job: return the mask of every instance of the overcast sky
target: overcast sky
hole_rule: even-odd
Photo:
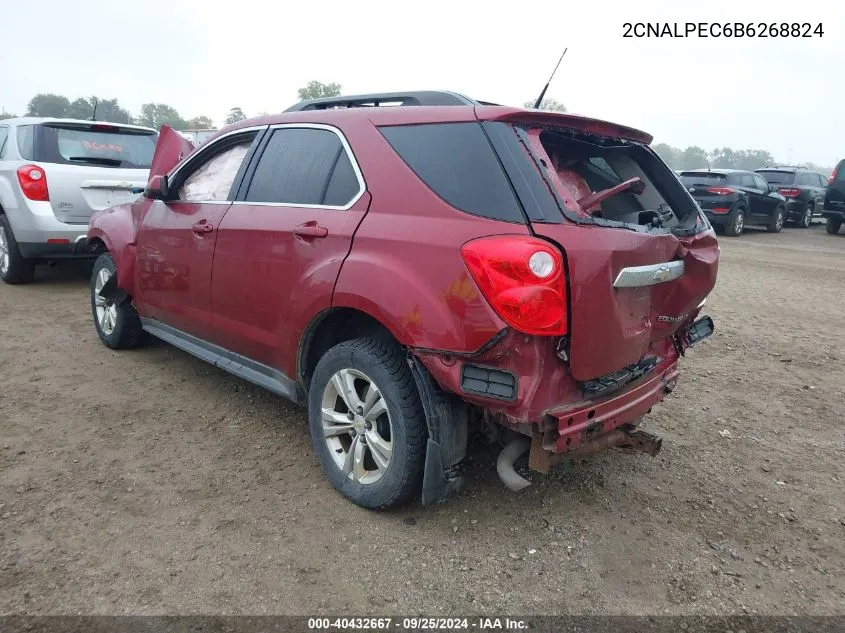
[[[845,156],[845,3],[840,0],[708,0],[704,2],[606,0],[504,2],[326,0],[213,2],[190,0],[43,0],[15,3],[3,34],[4,55],[0,59],[0,107],[21,115],[32,94],[51,91],[73,98],[93,95],[118,98],[122,106],[137,114],[142,102],[167,102],[185,118],[206,114],[220,124],[229,108],[238,105],[248,114],[279,111],[296,101],[296,90],[312,79],[341,83],[345,94],[412,89],[449,89],[485,100],[518,105],[537,96],[565,45],[570,49],[547,95],[564,102],[571,111],[638,127],[673,145],[767,149],[780,161],[811,161],[829,166]],[[624,22],[806,22],[824,25],[822,38],[623,39]]]

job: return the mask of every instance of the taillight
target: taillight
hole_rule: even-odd
[[[549,243],[533,237],[515,236],[496,236],[477,239],[465,244],[461,250],[464,261],[472,277],[485,298],[500,317],[515,329],[526,334],[545,335],[562,335],[567,333],[567,290],[561,252]]]
[[[17,176],[22,191],[25,197],[34,201],[49,201],[49,195],[47,183],[46,174],[42,168],[36,165],[28,164],[17,168]]]
[[[727,187],[709,187],[705,191],[718,195],[730,195],[736,192],[734,189]]]
[[[837,165],[834,169],[829,179],[828,184],[833,184],[834,180],[836,180],[838,172],[839,165]]]
[[[797,188],[779,188],[778,191],[782,196],[787,197],[796,197],[800,194],[800,190]]]

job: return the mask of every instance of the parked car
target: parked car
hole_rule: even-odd
[[[828,234],[836,234],[839,230],[845,218],[845,160],[841,160],[837,165],[829,179],[824,201],[823,214],[826,219],[826,229]]]
[[[796,167],[767,167],[756,171],[787,200],[787,222],[793,222],[802,229],[810,226],[814,217],[821,217],[825,193],[827,186],[827,177],[816,172]]]
[[[700,169],[683,171],[679,179],[698,203],[712,225],[729,236],[739,236],[747,224],[763,224],[769,232],[777,233],[781,231],[786,217],[786,199],[771,187],[761,175],[747,171],[727,169]]]
[[[114,123],[44,118],[13,118],[0,121],[0,276],[6,283],[24,283],[33,279],[36,264],[44,261],[93,256],[84,249],[89,218],[92,212],[135,199],[146,183],[150,163],[156,144],[157,132],[149,128]]]
[[[483,427],[507,444],[497,464],[502,480],[514,490],[526,484],[511,464],[530,447],[529,465],[544,473],[557,460],[576,458],[613,446],[655,454],[662,440],[637,428],[642,416],[676,387],[679,355],[713,330],[712,320],[698,315],[715,283],[719,251],[714,233],[692,198],[649,146],[648,133],[579,116],[488,105],[454,93],[432,91],[306,100],[281,115],[229,125],[193,152],[183,136],[163,127],[144,198],[93,215],[88,245],[100,252],[90,283],[92,314],[98,337],[110,348],[133,348],[146,332],[306,407],[315,452],[330,482],[351,501],[371,509],[398,505],[421,494],[424,504],[445,500],[461,487],[460,469],[470,428]],[[377,107],[382,101],[406,105]]]

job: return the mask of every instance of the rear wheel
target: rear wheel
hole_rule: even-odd
[[[799,220],[798,225],[801,228],[807,228],[811,226],[814,208],[815,208],[815,203],[812,201],[810,201],[802,213],[801,219]]]
[[[773,216],[770,221],[767,227],[767,231],[771,233],[778,233],[782,230],[785,218],[785,208],[780,206],[776,208]]]
[[[842,217],[837,217],[827,216],[826,231],[829,234],[836,234],[839,230],[842,223]]]
[[[427,438],[427,429],[425,416],[416,386],[401,348],[391,341],[363,338],[338,344],[327,352],[318,363],[311,381],[309,396],[309,422],[312,441],[323,470],[334,487],[354,503],[367,508],[386,508],[410,502],[418,493],[421,486]]]
[[[729,236],[736,237],[742,234],[744,227],[744,223],[745,209],[740,207],[735,210],[733,216],[725,227],[725,234]]]
[[[21,254],[6,215],[0,215],[0,279],[7,283],[12,284],[28,283],[34,281],[35,261],[24,257]]]
[[[91,304],[95,327],[102,342],[107,346],[113,349],[123,349],[136,347],[141,341],[143,333],[139,316],[128,298],[116,299],[109,293],[102,294],[113,276],[117,274],[116,268],[112,256],[108,253],[104,253],[95,261],[92,272],[90,286]]]

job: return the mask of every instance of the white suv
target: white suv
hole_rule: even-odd
[[[7,284],[32,281],[36,262],[61,259],[92,257],[84,249],[89,217],[95,211],[135,199],[145,187],[158,136],[154,129],[108,122],[42,118],[15,118],[0,121],[0,276]]]

